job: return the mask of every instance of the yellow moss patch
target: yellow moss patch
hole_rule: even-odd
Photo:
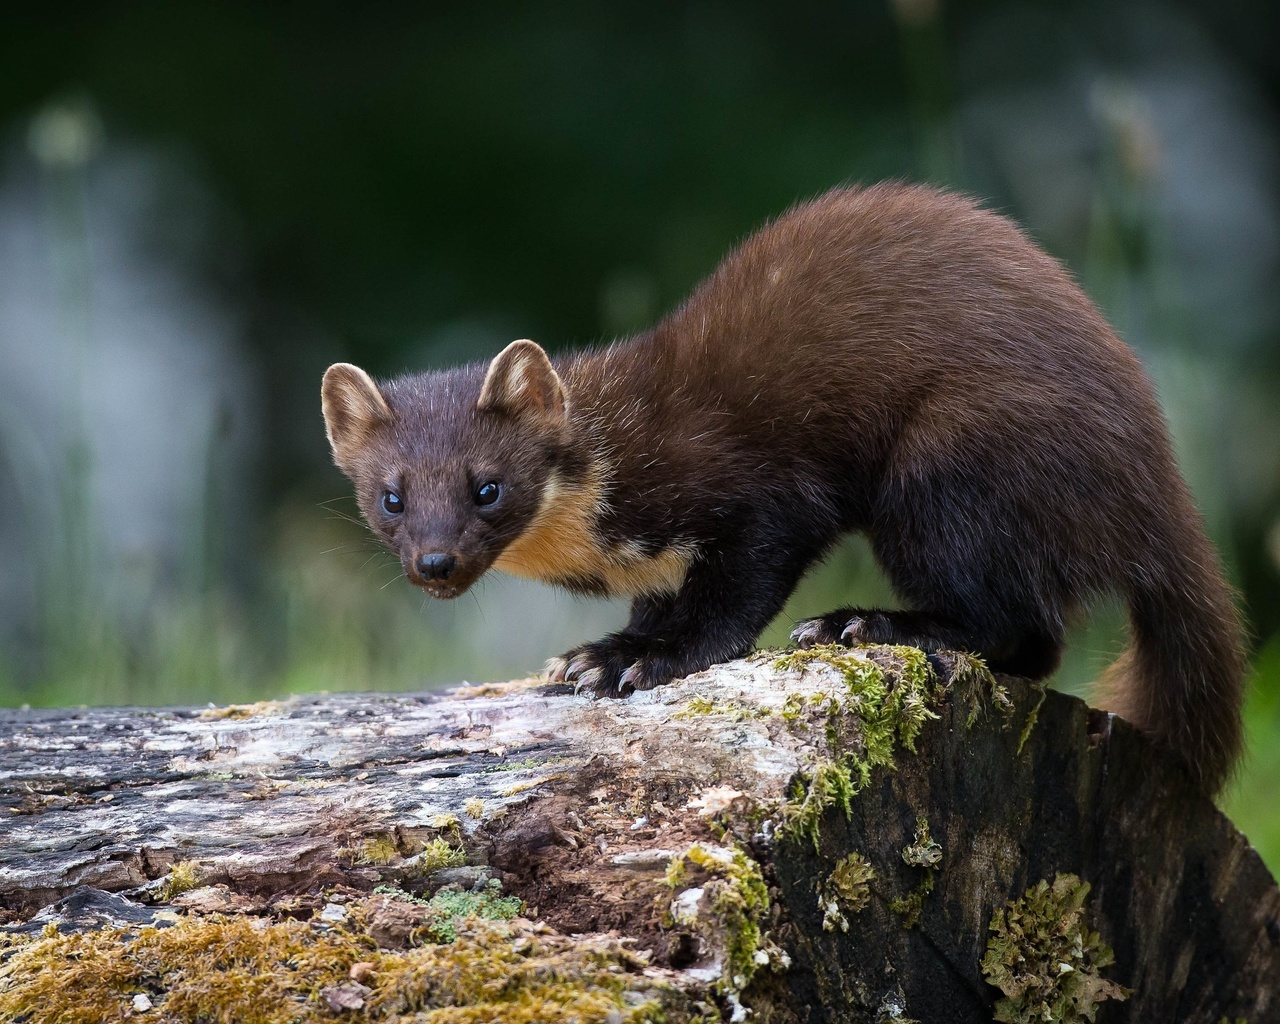
[[[424,845],[419,862],[421,870],[428,873],[445,868],[461,866],[466,863],[466,855],[464,849],[459,845],[455,845],[441,837],[437,837]]]
[[[1041,685],[1033,685],[1038,692],[1038,698],[1028,715],[1020,734],[1016,753],[1020,756],[1028,739],[1035,728],[1040,710],[1046,699],[1047,695],[1045,688]]]
[[[380,950],[362,927],[358,908],[351,927],[326,929],[307,922],[215,917],[184,920],[170,929],[111,930],[21,939],[0,974],[0,1020],[20,1020],[33,1024],[94,1024],[128,1018],[134,995],[145,994],[155,1008],[147,1016],[171,1024],[318,1024],[336,1019],[326,999],[342,986],[361,1004],[343,1013],[341,1019],[362,1024],[466,1024],[576,1020],[584,1024],[690,1020],[679,996],[637,973],[641,965],[615,942],[538,935],[518,923],[472,924],[451,944],[396,951]],[[356,964],[363,988],[351,985],[352,969]]]
[[[265,700],[247,704],[233,704],[221,707],[211,707],[204,709],[200,712],[200,717],[204,719],[242,719],[266,715],[277,714],[287,705],[288,701],[272,700]]]
[[[377,866],[386,865],[399,856],[400,852],[397,844],[392,836],[387,833],[378,833],[365,839],[360,845],[355,854],[355,861],[360,864]]]
[[[957,706],[965,709],[965,727],[970,728],[989,711],[995,709],[1006,722],[1013,711],[1013,704],[1006,687],[997,680],[984,661],[976,655],[964,653],[954,655],[954,667],[948,688]]]
[[[752,718],[763,718],[771,715],[772,711],[768,706],[749,704],[742,701],[730,700],[718,701],[704,695],[699,694],[692,696],[683,709],[672,714],[672,719],[689,719],[711,715],[723,715],[738,723]]]
[[[942,862],[942,848],[932,837],[927,819],[918,815],[916,822],[913,843],[903,848],[901,855],[904,863],[913,866],[935,868]]]
[[[546,776],[514,783],[500,792],[502,796],[507,797],[515,795],[564,778],[561,772]]]
[[[941,868],[943,852],[941,846],[932,838],[927,818],[917,817],[913,842],[902,849],[901,856],[905,864],[925,869],[925,873],[914,889],[905,895],[890,901],[890,909],[901,916],[903,928],[910,929],[917,924],[923,912],[925,898],[933,891],[936,881],[936,874]]]
[[[179,861],[172,866],[169,874],[161,885],[158,896],[162,902],[169,902],[179,895],[198,888],[201,883],[200,875],[195,865],[189,861]]]

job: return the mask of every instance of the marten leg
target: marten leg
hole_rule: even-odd
[[[747,542],[727,551],[713,551],[693,563],[679,591],[671,596],[639,599],[633,604],[631,621],[625,629],[570,652],[562,669],[563,678],[574,679],[600,696],[622,697],[635,690],[649,689],[746,653],[764,626],[776,615],[818,550],[796,553],[796,548],[777,544],[774,537],[767,558],[760,558],[761,546]]]
[[[892,474],[873,511],[871,534],[873,549],[895,590],[911,610],[887,611],[846,608],[799,624],[791,636],[801,647],[821,643],[886,643],[916,646],[930,653],[950,649],[980,654],[994,670],[1037,678],[1050,674],[1058,663],[1064,631],[1063,608],[1071,604],[1070,585],[1061,574],[1061,567],[1046,565],[1043,555],[1045,541],[1035,533],[1046,528],[995,491],[992,483],[960,465],[944,464],[928,467],[918,464]]]

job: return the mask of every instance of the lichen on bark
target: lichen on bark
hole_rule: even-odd
[[[823,930],[847,932],[849,928],[848,914],[855,914],[866,908],[871,896],[870,883],[875,877],[875,870],[867,859],[855,851],[842,858],[819,888],[818,904],[823,913]]]
[[[923,869],[924,873],[916,887],[906,894],[890,901],[890,909],[901,916],[903,927],[909,929],[916,926],[923,912],[924,900],[934,889],[936,882],[936,873],[941,869],[942,857],[942,848],[932,837],[927,819],[922,816],[917,816],[913,842],[902,849],[901,858],[906,865]]]
[[[1059,874],[1051,884],[1042,879],[1022,897],[995,911],[989,927],[990,937],[981,965],[984,976],[1004,994],[995,1007],[995,1019],[1006,1024],[1037,1024],[1044,1021],[1066,1024],[1094,1021],[1098,1006],[1109,999],[1126,1000],[1131,991],[1101,976],[1101,971],[1115,962],[1112,949],[1087,927],[1083,907],[1091,887],[1073,874]]]

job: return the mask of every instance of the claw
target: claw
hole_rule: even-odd
[[[578,674],[578,689],[587,688],[594,691],[599,681],[603,674],[603,669],[599,668],[591,668],[587,669],[582,669]]]
[[[848,623],[840,635],[840,641],[848,646],[854,646],[861,641],[860,632],[864,623],[863,617],[855,616]]]
[[[818,640],[821,629],[821,623],[815,619],[800,623],[791,633],[789,638],[799,649],[808,649]]]
[[[629,686],[635,689],[636,680],[641,676],[642,671],[640,663],[636,662],[623,671],[620,676],[617,685],[619,693],[625,692],[625,688]]]
[[[583,659],[579,658],[568,663],[564,672],[564,679],[570,681],[580,677],[584,672],[589,671],[589,662]]]
[[[550,682],[562,682],[566,680],[566,674],[568,667],[568,663],[566,659],[562,657],[552,657],[546,661],[543,671]]]

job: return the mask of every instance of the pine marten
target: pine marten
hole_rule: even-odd
[[[840,609],[797,625],[796,643],[890,643],[979,653],[993,670],[1039,679],[1056,669],[1069,616],[1095,595],[1116,591],[1128,603],[1133,645],[1112,674],[1108,705],[1179,755],[1206,791],[1220,788],[1239,750],[1244,654],[1233,598],[1176,463],[1155,393],[1136,356],[1117,337],[1066,271],[1008,220],[959,195],[920,186],[884,184],[838,189],[793,209],[740,244],[682,306],[649,331],[604,348],[551,359],[534,341],[515,341],[488,363],[376,382],[353,364],[335,364],[324,375],[321,402],[335,462],[352,481],[369,527],[399,556],[408,579],[438,598],[456,597],[492,567],[585,594],[629,596],[632,610],[626,628],[551,660],[550,674],[610,697],[650,688],[747,652],[806,572],[847,532],[862,532],[907,610]]]

